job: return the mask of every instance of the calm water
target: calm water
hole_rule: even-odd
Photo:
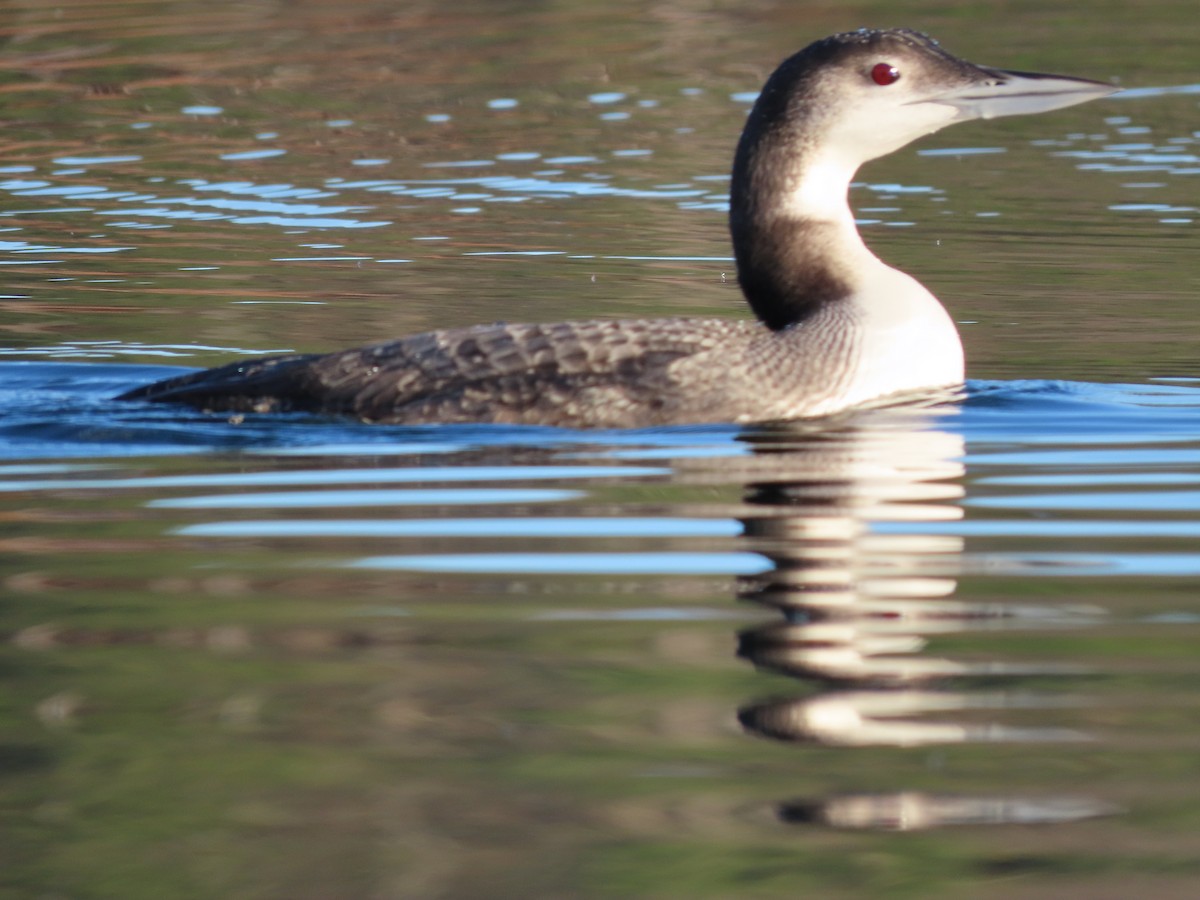
[[[1200,889],[1200,662],[1200,370],[1195,361],[1200,322],[1200,97],[1189,3],[1161,2],[1075,16],[1036,6],[969,12],[956,3],[914,3],[900,22],[892,5],[777,3],[464,4],[9,2],[0,65],[5,125],[0,151],[0,582],[3,586],[0,896],[25,897],[1193,897]],[[953,128],[866,169],[850,194],[867,238],[883,257],[923,278],[961,321],[972,379],[965,403],[854,414],[780,429],[709,427],[597,433],[487,426],[377,427],[307,416],[226,417],[111,402],[113,394],[177,370],[272,350],[323,350],[442,325],[603,315],[742,314],[723,224],[728,158],[750,99],[777,60],[817,36],[864,24],[924,27],[980,63],[1120,79],[1127,93],[1073,110]]]

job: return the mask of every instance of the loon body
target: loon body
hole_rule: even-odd
[[[730,228],[741,288],[757,320],[690,319],[604,320],[541,324],[495,324],[426,333],[325,355],[286,355],[246,361],[149,384],[120,398],[184,403],[210,410],[326,412],[391,423],[492,422],[582,427],[638,427],[681,423],[762,421],[817,416],[897,396],[957,386],[964,378],[962,347],[955,325],[937,299],[915,279],[884,264],[864,245],[847,202],[848,186],[860,165],[954,122],[1060,108],[1113,93],[1111,85],[1084,79],[997,70],[966,63],[923,35],[909,30],[861,31],[821,39],[783,62],[768,80],[750,114],[738,146],[732,172]]]

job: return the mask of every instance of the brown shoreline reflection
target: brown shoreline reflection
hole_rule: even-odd
[[[1023,690],[1008,681],[1033,676],[1084,674],[1079,668],[1046,662],[964,661],[925,654],[930,636],[984,629],[1082,626],[1097,620],[1096,611],[1046,606],[966,603],[954,599],[963,548],[962,537],[920,534],[920,524],[962,519],[964,445],[961,436],[938,429],[936,418],[924,409],[876,410],[819,431],[799,424],[747,433],[758,466],[745,492],[750,512],[742,518],[747,541],[775,564],[769,572],[741,579],[738,598],[777,610],[780,618],[740,632],[737,655],[760,668],[793,677],[811,688],[794,696],[747,703],[737,718],[748,732],[779,742],[841,748],[930,746],[975,743],[1083,742],[1091,736],[1054,725],[1020,726],[996,721],[1004,712],[1076,705],[1070,698]],[[905,830],[953,825],[1063,822],[1116,812],[1111,806],[1084,797],[941,796],[900,789],[893,793],[857,793],[784,801],[776,810],[783,821],[846,828]],[[972,690],[970,682],[986,678],[988,690]],[[894,534],[879,523],[905,523]]]

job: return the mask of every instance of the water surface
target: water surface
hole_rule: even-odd
[[[276,350],[321,350],[448,324],[604,315],[743,315],[723,223],[729,157],[748,104],[776,60],[815,37],[862,24],[894,24],[893,7],[793,4],[458,5],[85,2],[63,7],[13,3],[0,75],[7,113],[0,172],[0,523],[4,603],[3,884],[11,897],[1006,896],[1189,896],[1200,882],[1195,766],[1200,502],[1197,215],[1198,74],[1178,31],[1192,7],[1168,1],[1066,19],[1051,9],[966,10],[959,4],[917,3],[908,22],[981,63],[1119,79],[1136,90],[1073,110],[954,128],[865,169],[850,198],[872,247],[931,286],[962,325],[972,376],[965,404],[856,413],[785,428],[698,427],[612,433],[488,426],[378,427],[307,415],[229,417],[111,401],[119,391],[178,370]]]

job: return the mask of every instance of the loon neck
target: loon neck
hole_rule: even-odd
[[[847,201],[848,186],[858,167],[833,154],[821,155],[809,147],[798,152],[794,141],[777,134],[770,140],[747,127],[735,159],[731,188],[730,227],[740,286],[756,317],[776,331],[807,319],[821,309],[855,294],[867,274],[884,266],[863,243]]]

